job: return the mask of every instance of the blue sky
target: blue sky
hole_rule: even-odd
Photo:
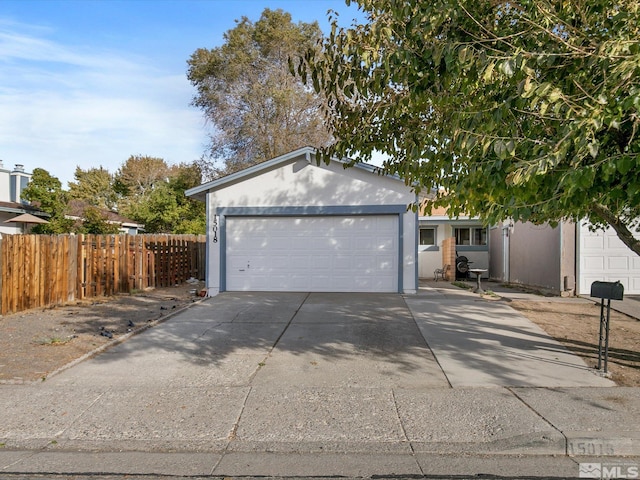
[[[189,162],[201,156],[207,143],[207,127],[200,111],[189,104],[195,91],[186,78],[186,61],[197,48],[211,48],[223,44],[223,33],[235,26],[234,20],[246,16],[255,22],[265,8],[280,8],[291,13],[294,21],[317,21],[324,30],[328,29],[327,10],[332,9],[339,13],[341,24],[347,25],[359,14],[353,5],[347,8],[343,0],[173,0],[0,0],[0,156],[6,169],[22,163],[30,173],[35,168],[45,168],[66,185],[73,177],[76,166],[83,168],[102,166],[113,172],[131,155],[140,154],[162,157],[170,163]]]

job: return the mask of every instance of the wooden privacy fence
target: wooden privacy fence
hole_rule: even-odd
[[[33,308],[50,306],[87,298],[179,284],[190,278],[203,279],[205,272],[205,260],[206,237],[201,235],[6,235],[0,239],[0,311],[2,315]]]

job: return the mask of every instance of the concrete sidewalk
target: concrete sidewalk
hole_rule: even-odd
[[[640,389],[615,387],[593,373],[541,331],[534,329],[514,311],[463,292],[430,290],[416,296],[352,294],[224,294],[194,306],[170,320],[38,385],[0,385],[0,471],[7,473],[66,473],[271,476],[473,475],[477,474],[576,477],[580,460],[609,462],[627,456],[640,456]]]

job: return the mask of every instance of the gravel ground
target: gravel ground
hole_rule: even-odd
[[[0,383],[22,383],[43,380],[51,373],[97,348],[113,342],[117,338],[145,325],[152,323],[199,299],[190,292],[200,286],[185,284],[180,286],[152,290],[132,295],[120,295],[43,309],[36,309],[0,317]]]

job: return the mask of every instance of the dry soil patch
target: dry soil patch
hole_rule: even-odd
[[[97,348],[110,343],[121,336],[160,319],[198,299],[191,292],[196,286],[186,284],[181,286],[157,289],[133,295],[119,295],[50,308],[30,310],[0,317],[0,383],[21,383],[45,379],[51,373]]]
[[[562,343],[569,349],[584,359],[588,366],[596,368],[598,361],[598,348],[600,321],[600,305],[590,301],[557,301],[545,301],[543,297],[539,300],[516,300],[509,302],[510,306],[518,310],[525,316],[545,330],[551,336]],[[614,382],[622,386],[640,386],[640,321],[612,309],[611,314],[608,369]]]

